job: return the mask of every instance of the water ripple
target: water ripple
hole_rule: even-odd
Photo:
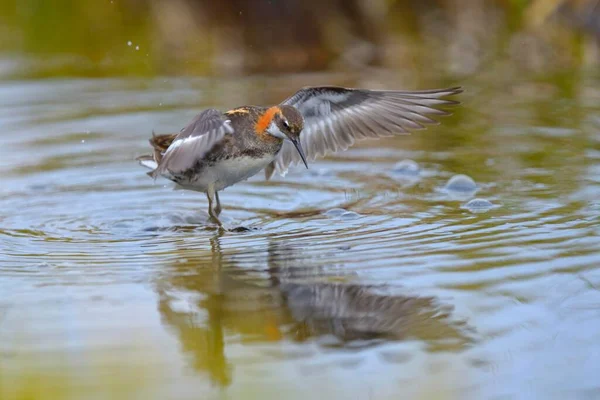
[[[501,383],[509,380],[514,362],[523,367],[548,360],[559,371],[586,360],[596,350],[600,331],[598,321],[600,239],[597,172],[600,159],[579,130],[564,126],[526,125],[541,112],[524,100],[493,98],[525,118],[508,127],[475,114],[472,128],[446,130],[368,143],[316,164],[309,174],[300,168],[266,183],[261,175],[225,190],[221,195],[226,232],[208,224],[204,194],[173,190],[170,183],[149,180],[133,159],[144,152],[150,131],[174,132],[195,113],[199,99],[215,107],[207,82],[170,80],[149,82],[112,80],[48,81],[0,85],[0,119],[10,125],[12,151],[0,160],[3,182],[0,213],[0,319],[9,330],[0,331],[0,354],[18,342],[21,324],[31,323],[30,343],[50,348],[70,333],[91,348],[103,340],[107,331],[120,338],[123,327],[135,326],[181,360],[220,384],[228,382],[231,366],[258,368],[247,376],[269,377],[281,372],[289,364],[297,365],[299,377],[325,370],[350,373],[358,369],[413,371],[424,359],[447,360],[485,381],[490,370]],[[163,353],[157,347],[141,347],[145,351]],[[80,323],[69,333],[64,326]],[[557,112],[549,99],[549,112]]]

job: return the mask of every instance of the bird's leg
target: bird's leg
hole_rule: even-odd
[[[216,204],[215,211],[216,215],[219,216],[222,210],[218,193],[218,191],[215,191]]]
[[[221,227],[223,226],[221,222],[218,218],[213,209],[213,200],[215,196],[215,192],[213,187],[209,185],[208,191],[206,192],[209,205],[208,213],[212,221],[215,222]]]

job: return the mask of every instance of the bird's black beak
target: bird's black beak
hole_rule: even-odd
[[[307,169],[308,169],[308,166],[304,152],[298,139],[291,139],[291,141],[294,145],[298,152],[303,162]]]

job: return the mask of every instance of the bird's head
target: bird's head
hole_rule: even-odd
[[[282,105],[280,106],[272,107],[267,110],[262,118],[267,119],[264,130],[267,134],[280,139],[288,140],[294,145],[306,167],[308,167],[305,155],[300,143],[300,135],[304,126],[304,120],[302,115],[295,107],[287,105]]]

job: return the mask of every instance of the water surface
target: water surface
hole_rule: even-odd
[[[0,81],[0,125],[2,129],[0,220],[0,395],[2,399],[47,398],[195,398],[305,398],[319,392],[319,398],[585,399],[600,398],[600,199],[600,80],[594,75],[580,72],[544,79],[514,75],[489,82],[484,77],[465,79],[464,105],[440,125],[412,135],[367,142],[268,182],[260,175],[221,192],[225,224],[250,230],[221,232],[206,224],[206,198],[200,193],[173,190],[169,181],[152,181],[133,159],[146,151],[149,134],[176,132],[202,108],[274,103],[301,86],[324,83],[368,87],[411,87],[401,78],[378,81],[376,73],[362,76],[305,75],[235,79],[161,78],[10,80]],[[457,82],[426,82],[430,88]]]

